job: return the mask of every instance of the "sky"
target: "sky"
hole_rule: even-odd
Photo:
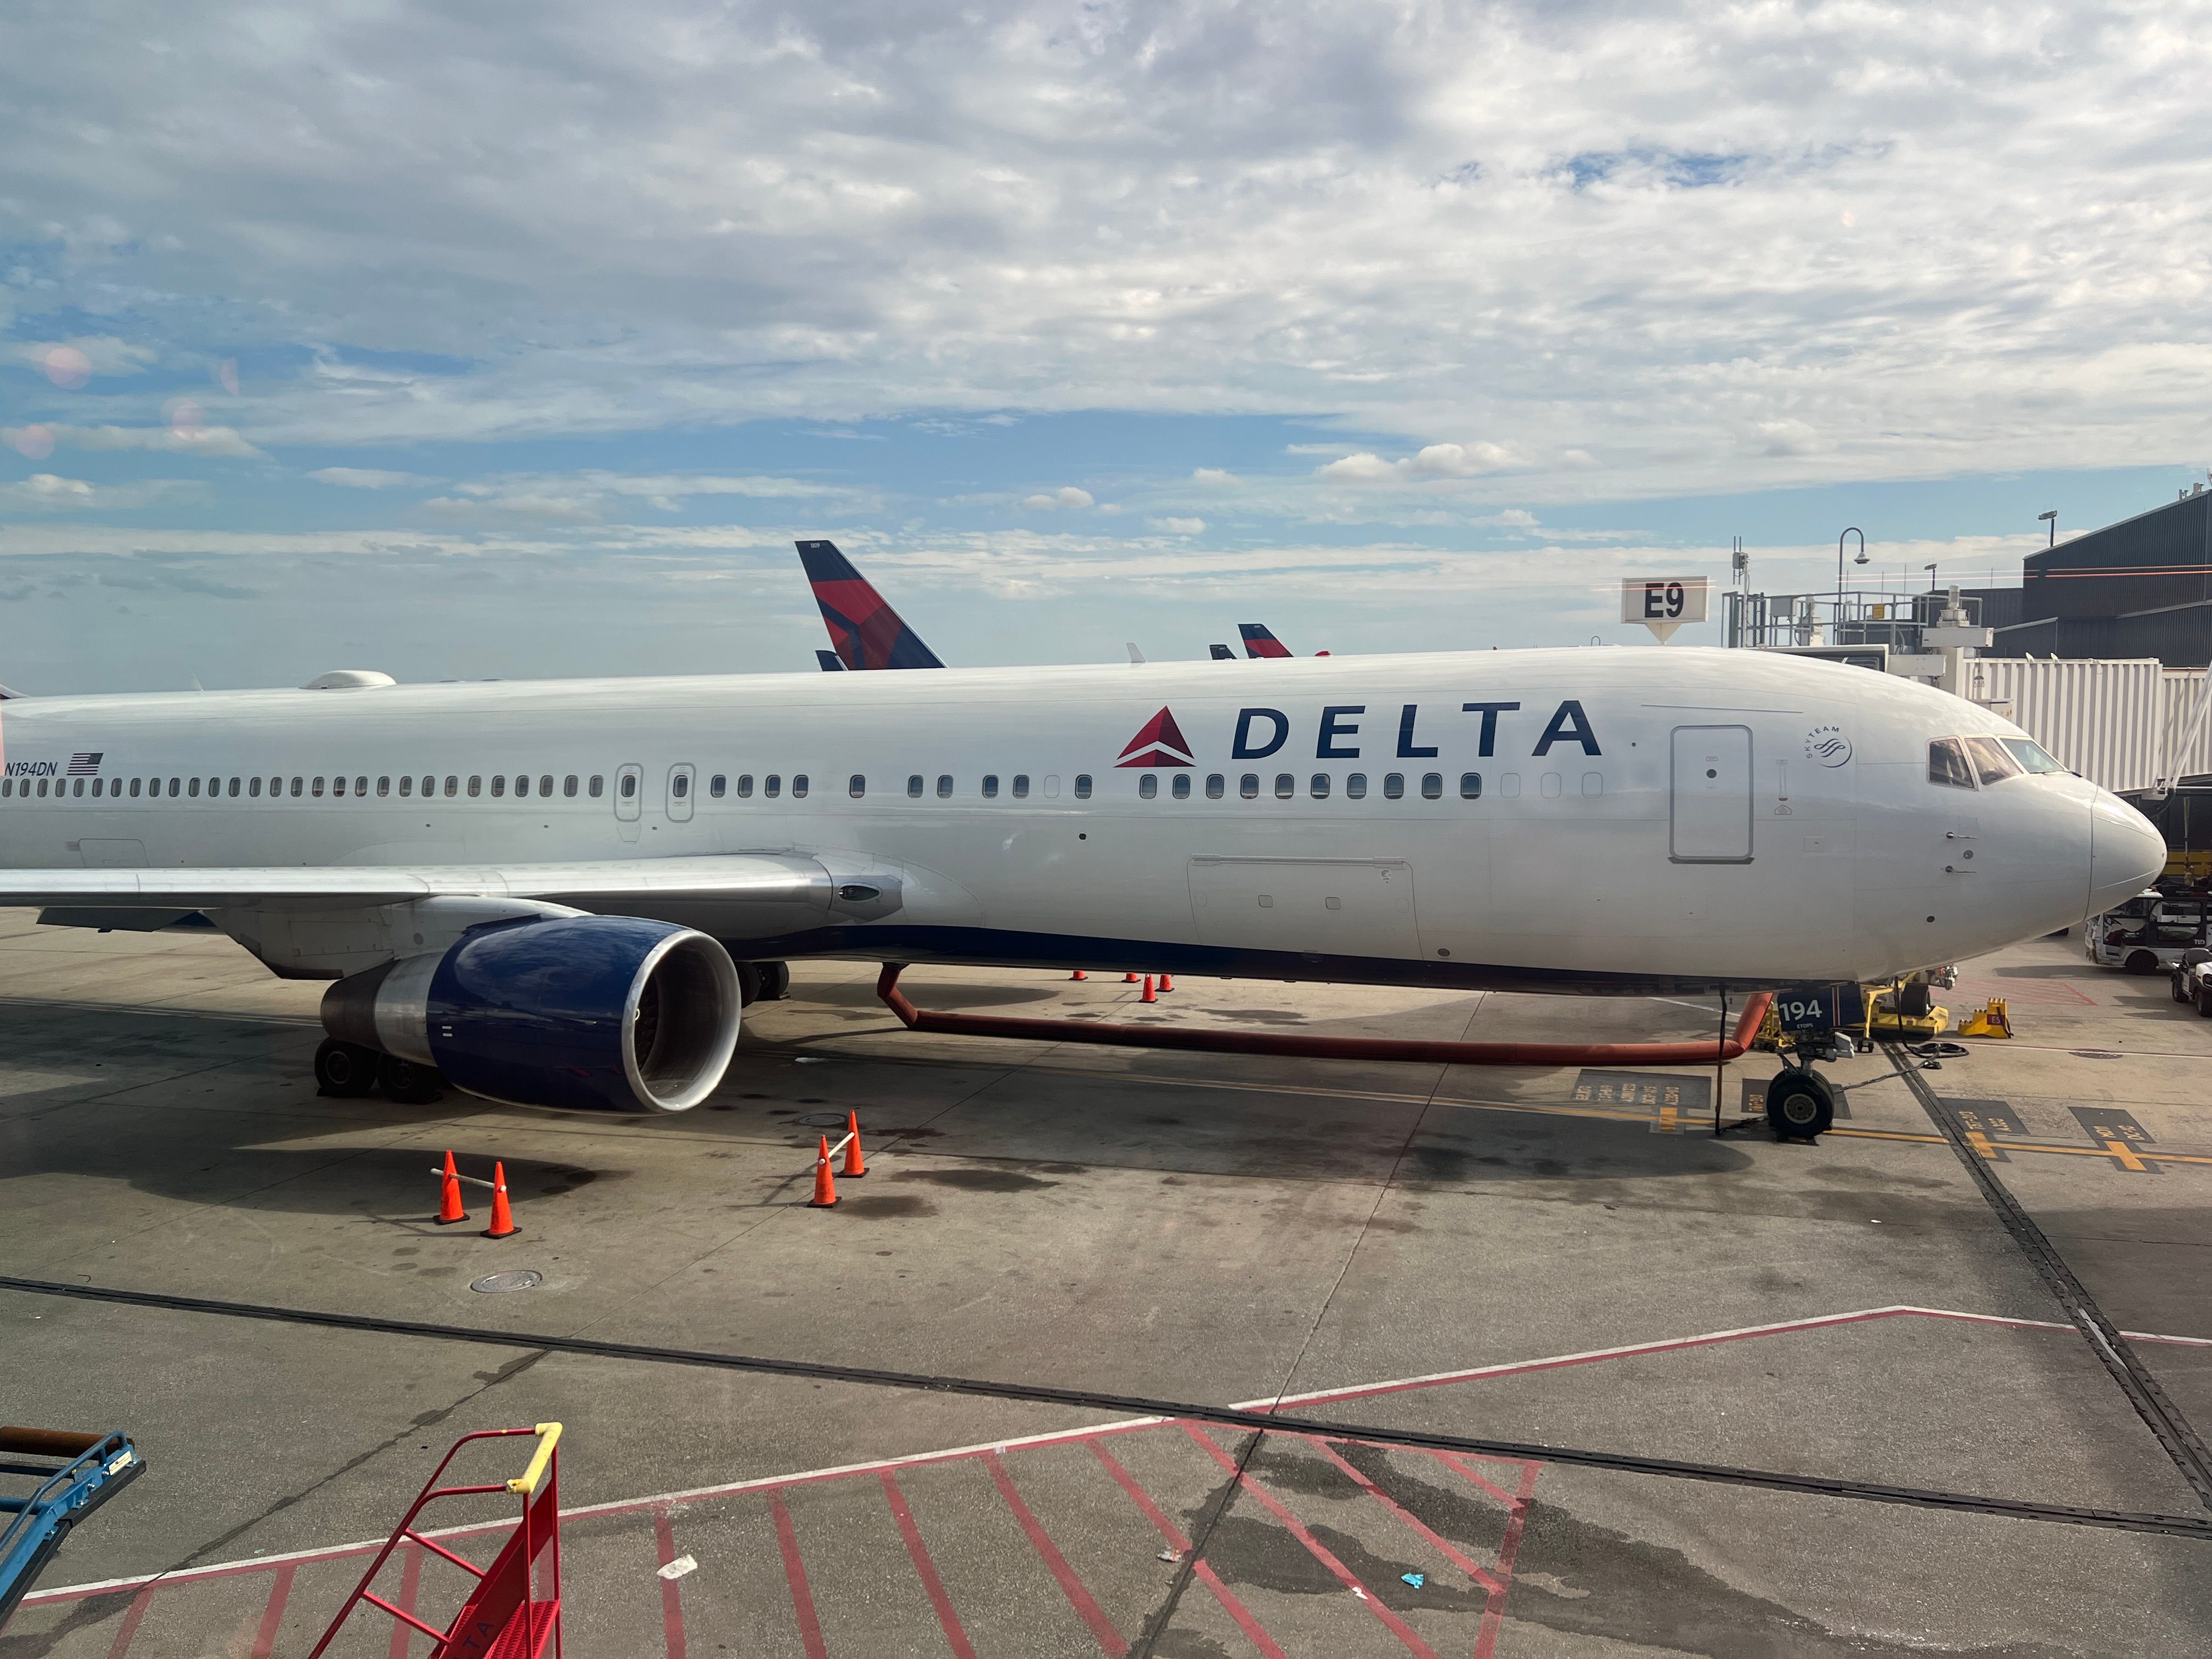
[[[13,0],[0,33],[0,679],[28,693],[296,684],[331,667],[377,667],[404,679],[809,669],[823,638],[790,543],[836,539],[948,662],[1015,664],[1191,657],[1261,619],[1299,653],[1640,643],[1617,616],[1623,577],[1726,574],[1737,536],[1762,590],[1832,587],[1838,533],[1864,531],[1863,586],[2013,579],[2055,509],[2062,538],[2172,500],[2211,463],[2210,5],[1605,4],[853,3],[198,4]]]

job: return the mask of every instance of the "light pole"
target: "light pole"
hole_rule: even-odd
[[[1936,564],[1932,563],[1923,568],[1930,574],[1930,586],[1929,591],[1931,594],[1936,591],[1935,574],[1937,568]]]
[[[1859,539],[1859,550],[1855,563],[1863,566],[1869,562],[1863,532],[1856,526],[1849,526],[1839,534],[1838,550],[1838,608],[1832,643],[1838,647],[1845,643],[1844,636],[1846,606],[1844,571],[1845,538],[1856,534]]]
[[[2055,533],[2057,514],[2056,510],[2044,512],[2038,515],[2039,521],[2046,522],[2050,527],[2050,538],[2047,546],[2055,548]]]

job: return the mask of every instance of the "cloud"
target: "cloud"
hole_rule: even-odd
[[[234,459],[264,459],[264,453],[228,427],[211,427],[185,422],[161,427],[79,426],[55,423],[30,428],[0,428],[0,440],[28,453],[27,440],[37,443],[35,434],[43,434],[47,453],[56,447],[70,447],[88,451],[152,451]]]
[[[1518,458],[1501,446],[1484,441],[1468,445],[1448,442],[1428,445],[1412,456],[1392,462],[1370,452],[1359,452],[1316,467],[1315,476],[1334,482],[1360,484],[1413,483],[1473,477],[1517,466]]]
[[[332,466],[316,470],[306,475],[311,478],[330,485],[362,489],[384,489],[431,483],[434,479],[404,471]]]
[[[1223,487],[1235,484],[1237,481],[1233,473],[1222,469],[1201,467],[1194,470],[1192,477],[1194,482],[1206,486]]]
[[[0,484],[0,506],[36,512],[115,510],[130,510],[200,495],[204,487],[188,480],[152,480],[105,485],[41,471],[18,481]]]
[[[18,349],[24,360],[52,374],[49,365],[57,353],[64,354],[62,362],[68,362],[67,353],[81,358],[83,369],[94,376],[125,376],[143,373],[160,359],[156,349],[107,334],[41,341],[23,345]]]
[[[1202,533],[1207,526],[1202,518],[1188,517],[1167,517],[1147,520],[1148,527],[1164,533],[1184,536],[1191,536]]]
[[[1024,507],[1039,510],[1051,510],[1058,508],[1079,509],[1091,507],[1095,504],[1093,495],[1079,487],[1067,486],[1049,494],[1033,494],[1024,498],[1022,504]]]

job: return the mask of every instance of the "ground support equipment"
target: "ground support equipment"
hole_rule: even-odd
[[[0,1477],[16,1477],[38,1482],[27,1497],[0,1493],[0,1629],[74,1528],[143,1472],[146,1464],[128,1437],[119,1431],[99,1434],[9,1426],[0,1427]]]

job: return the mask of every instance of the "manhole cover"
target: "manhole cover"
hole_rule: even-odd
[[[475,1280],[470,1287],[474,1291],[485,1293],[498,1293],[525,1291],[537,1287],[543,1282],[543,1274],[534,1270],[514,1270],[494,1273]]]
[[[845,1127],[846,1115],[840,1113],[825,1113],[817,1112],[797,1116],[793,1121],[799,1126],[821,1128]]]
[[[2073,1056],[2085,1059],[2117,1060],[2125,1057],[2118,1052],[2088,1049],[2069,1051]]]

